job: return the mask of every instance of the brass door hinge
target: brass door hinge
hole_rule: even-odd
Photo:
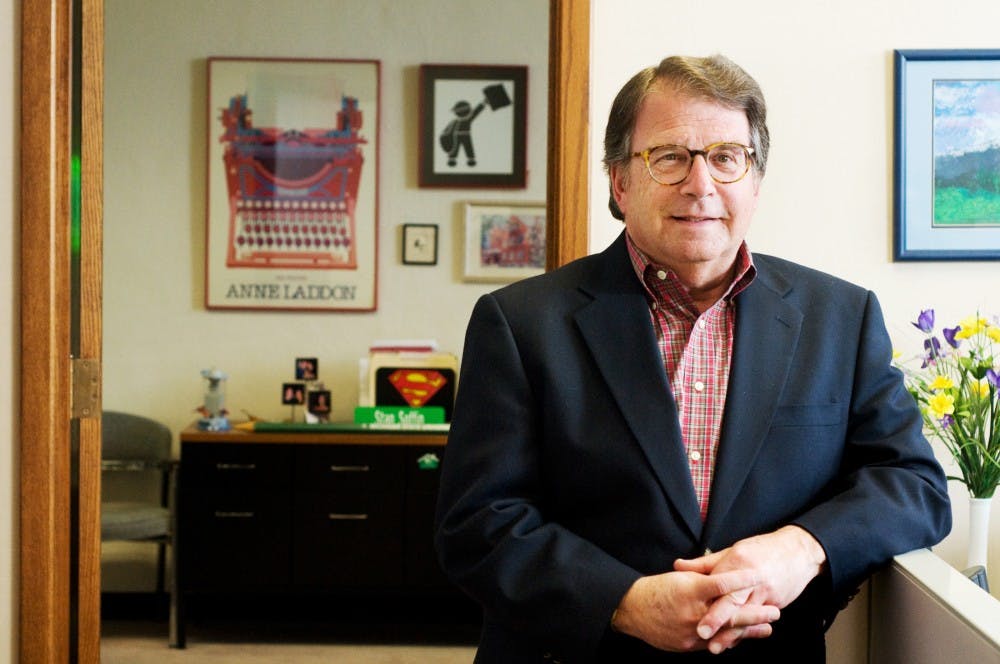
[[[101,366],[99,360],[82,358],[71,358],[72,387],[71,400],[71,417],[76,419],[95,418],[101,415]]]

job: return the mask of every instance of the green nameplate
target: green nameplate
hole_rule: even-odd
[[[428,424],[445,424],[445,412],[443,407],[437,406],[414,408],[390,406],[376,406],[374,407],[356,407],[354,413],[354,422],[358,424],[372,424],[383,425],[420,426]]]

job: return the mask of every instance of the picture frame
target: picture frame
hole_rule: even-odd
[[[205,307],[210,310],[376,311],[377,304],[378,201],[380,86],[380,60],[213,57],[208,58],[205,249]]]
[[[319,365],[318,358],[312,357],[300,357],[295,359],[295,378],[299,381],[315,381],[318,379]]]
[[[489,203],[469,202],[464,205],[464,250],[463,277],[464,281],[508,283],[544,272],[546,254],[545,237],[546,209],[544,203]]]
[[[315,416],[322,421],[327,421],[331,410],[331,392],[328,390],[316,390],[308,392],[307,400],[307,409],[309,413]]]
[[[304,383],[282,383],[282,405],[304,405],[306,402],[306,387]]]
[[[402,228],[402,262],[406,265],[425,265],[432,266],[437,264],[438,258],[438,226],[434,224],[404,224]]]
[[[420,66],[419,135],[418,183],[421,187],[525,188],[526,183],[527,117],[527,66],[425,64]]]
[[[1000,260],[1000,177],[996,177],[1000,156],[1000,110],[982,101],[986,98],[1000,96],[1000,50],[923,50],[894,50],[895,93],[894,98],[894,223],[893,257],[895,261]]]

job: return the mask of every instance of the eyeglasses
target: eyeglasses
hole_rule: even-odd
[[[720,142],[709,145],[700,150],[694,150],[680,145],[665,145],[653,147],[640,152],[632,153],[631,157],[642,157],[651,178],[660,184],[669,185],[679,184],[687,178],[691,170],[695,157],[701,155],[705,160],[709,174],[715,182],[722,184],[734,183],[742,179],[749,170],[754,150],[750,147],[735,143]]]

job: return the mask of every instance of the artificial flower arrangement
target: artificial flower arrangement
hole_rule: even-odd
[[[942,329],[940,339],[935,331],[934,309],[922,310],[913,325],[925,334],[920,369],[902,363],[898,364],[905,374],[907,387],[919,405],[928,434],[944,443],[960,469],[961,475],[948,477],[965,485],[972,498],[992,498],[1000,480],[1000,356],[1000,325],[977,315],[964,319],[955,327]]]

